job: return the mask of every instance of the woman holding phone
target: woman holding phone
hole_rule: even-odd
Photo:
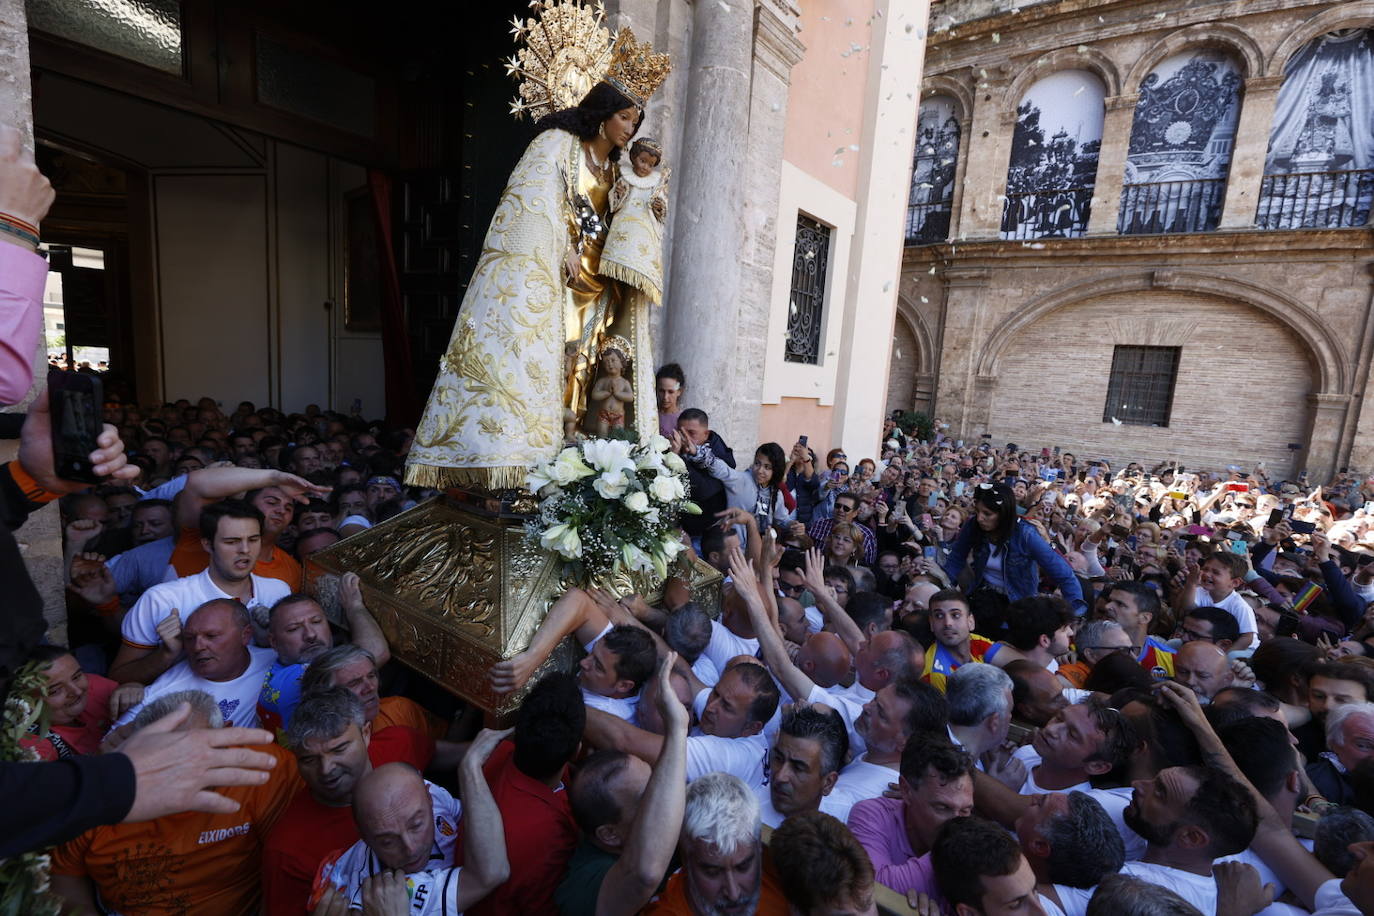
[[[969,595],[984,589],[1003,594],[1011,602],[1038,594],[1042,571],[1054,581],[1062,596],[1081,617],[1087,609],[1079,583],[1071,567],[1040,535],[1033,526],[1017,517],[1015,496],[1009,486],[1001,482],[980,484],[974,491],[974,517],[964,524],[947,557],[944,568],[952,581],[957,581],[971,561],[971,578],[966,589]]]

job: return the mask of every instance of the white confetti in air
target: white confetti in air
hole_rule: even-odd
[[[719,6],[727,13],[732,11],[731,6],[723,0],[718,0]]]
[[[929,303],[929,299],[925,296],[921,296],[920,298],[923,304],[927,304]]]
[[[997,44],[1001,42],[1000,33],[994,32],[991,36],[993,44]]]
[[[848,149],[852,151],[857,151],[861,148],[856,144],[851,144]]]
[[[1077,53],[1083,54],[1088,53],[1089,49],[1087,45],[1079,45],[1077,49]]]
[[[883,288],[883,292],[887,292],[890,291],[892,284],[890,280],[884,284]]]
[[[931,275],[935,275],[937,270],[935,266],[932,266],[928,272]]]
[[[1082,93],[1086,87],[1080,85],[1075,91],[1072,95],[1076,96]]]

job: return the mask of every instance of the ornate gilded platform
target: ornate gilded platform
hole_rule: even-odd
[[[487,672],[492,665],[525,649],[553,601],[566,590],[560,558],[530,543],[517,519],[501,513],[484,513],[457,494],[437,497],[308,557],[305,589],[315,594],[333,621],[343,623],[338,597],[339,575],[350,570],[359,574],[367,604],[390,643],[393,657],[471,703],[499,715],[515,709],[524,693],[501,696],[491,690]],[[721,574],[697,559],[691,573],[693,598],[713,616],[719,613]],[[566,639],[541,670],[571,670],[582,651]],[[612,583],[618,593],[638,592],[651,604],[658,600],[661,583],[623,581]]]

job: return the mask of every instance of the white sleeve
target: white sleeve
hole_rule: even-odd
[[[590,654],[597,643],[608,633],[613,629],[613,624],[608,622],[601,632],[589,642],[582,647],[586,653]]]
[[[1243,600],[1231,602],[1235,610],[1231,612],[1236,617],[1241,635],[1249,633],[1257,634],[1257,622],[1253,608]]]
[[[1316,891],[1312,916],[1359,916],[1361,910],[1341,891],[1341,879],[1332,879],[1322,884]]]
[[[156,627],[170,612],[171,608],[165,595],[170,590],[155,586],[144,593],[126,614],[121,623],[121,638],[130,645],[147,648],[156,648],[162,641],[156,631]]]
[[[170,501],[186,487],[189,475],[184,474],[173,478],[150,490],[144,491],[140,490],[142,499],[164,499]]]

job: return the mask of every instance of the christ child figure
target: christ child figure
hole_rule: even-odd
[[[671,170],[660,166],[663,157],[660,143],[650,138],[640,138],[630,146],[630,168],[621,168],[610,196],[611,221],[602,255],[601,272],[640,290],[654,303],[662,302],[662,240],[667,211],[668,184]]]
[[[592,429],[597,437],[606,437],[612,429],[624,429],[626,424],[626,410],[634,401],[633,386],[625,376],[628,360],[624,352],[616,346],[616,340],[603,347],[600,360],[600,375],[589,393],[589,400],[596,411]]]

